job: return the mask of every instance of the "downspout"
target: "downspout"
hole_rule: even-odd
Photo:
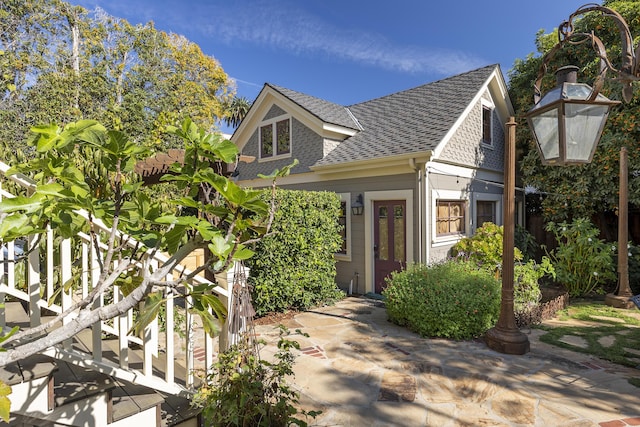
[[[422,262],[423,247],[422,242],[422,228],[423,198],[421,190],[422,172],[422,168],[418,167],[415,158],[409,158],[409,164],[410,168],[415,172],[416,182],[416,195],[415,199],[417,207],[417,219],[418,217],[417,225],[418,245],[417,251],[416,258],[419,262]]]
[[[416,191],[417,195],[416,199],[418,220],[417,223],[418,246],[417,261],[421,263],[426,263],[426,256],[427,252],[426,237],[425,230],[426,232],[426,189],[425,191],[427,181],[425,164],[418,164],[415,158],[409,158],[409,165],[416,174]]]
[[[422,191],[424,195],[424,218],[421,220],[425,223],[424,230],[424,236],[421,238],[424,239],[424,251],[425,257],[423,261],[426,264],[428,264],[430,260],[430,240],[431,226],[430,228],[431,221],[430,219],[432,214],[431,209],[431,204],[429,196],[429,170],[426,164],[424,166],[424,174],[423,187]]]

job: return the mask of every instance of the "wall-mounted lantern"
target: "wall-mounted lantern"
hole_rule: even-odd
[[[351,206],[351,210],[353,215],[362,215],[364,210],[363,196],[364,195],[360,194],[356,197],[356,199]]]

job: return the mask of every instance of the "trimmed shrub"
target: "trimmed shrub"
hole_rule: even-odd
[[[501,283],[487,270],[480,268],[474,263],[463,261],[451,261],[431,266],[411,265],[405,270],[393,273],[383,294],[386,299],[386,308],[390,320],[398,325],[405,326],[424,337],[439,337],[457,339],[468,339],[480,336],[495,325],[499,315]]]
[[[327,192],[295,191],[278,189],[276,193],[277,209],[275,213],[271,234],[265,237],[257,244],[256,255],[247,262],[250,269],[250,282],[253,287],[253,301],[257,316],[261,316],[271,312],[283,312],[289,310],[304,310],[314,306],[333,303],[344,296],[335,283],[336,271],[336,262],[334,256],[341,246],[340,226],[338,220],[340,213],[340,199],[335,193]]]

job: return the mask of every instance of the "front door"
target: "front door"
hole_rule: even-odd
[[[406,203],[403,199],[394,201],[374,201],[374,258],[375,280],[375,293],[381,293],[385,285],[385,278],[389,276],[392,271],[400,270],[406,263]]]

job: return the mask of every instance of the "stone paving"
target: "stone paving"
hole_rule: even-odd
[[[588,426],[615,427],[640,426],[640,389],[628,383],[630,377],[640,378],[640,370],[612,364],[590,356],[557,348],[540,342],[537,338],[545,332],[535,329],[528,331],[532,351],[522,356],[504,355],[491,350],[480,340],[459,342],[440,339],[425,339],[387,321],[386,313],[379,301],[350,297],[335,305],[301,313],[283,322],[293,333],[297,328],[310,336],[292,335],[301,345],[300,353],[296,360],[294,386],[301,394],[301,406],[307,410],[321,410],[322,414],[315,419],[306,421],[315,426],[551,426],[577,427]],[[274,354],[279,330],[273,325],[256,325],[256,333],[268,343],[261,351],[261,357],[268,359]]]

